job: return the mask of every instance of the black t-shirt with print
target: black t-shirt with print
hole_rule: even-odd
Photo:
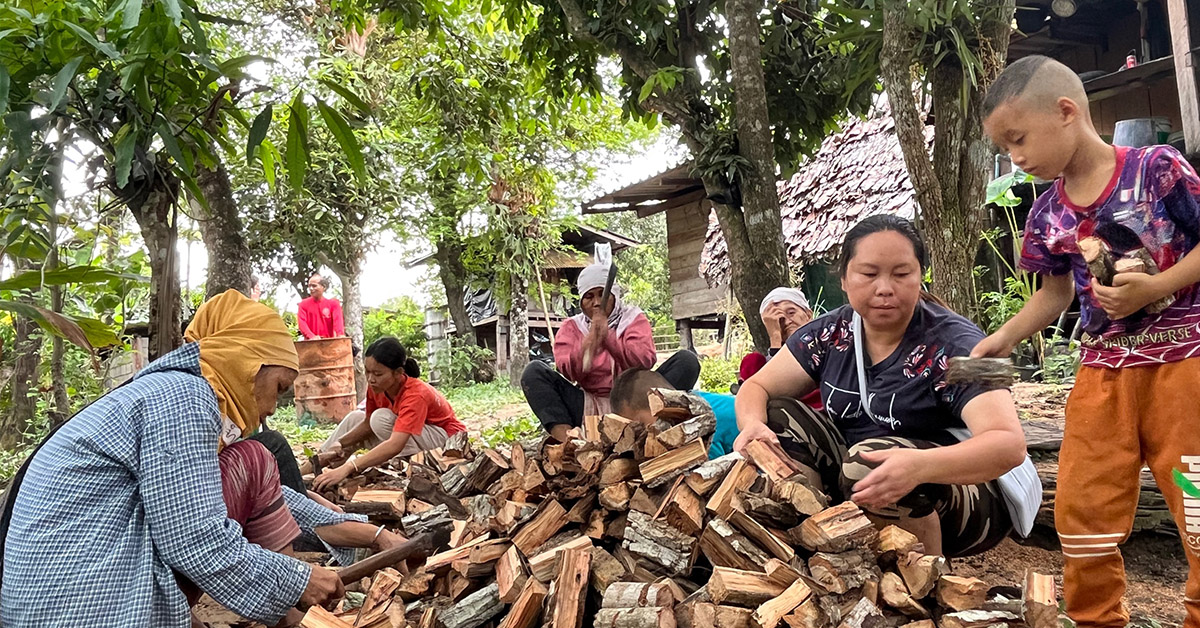
[[[949,357],[966,356],[984,336],[983,332],[968,320],[938,305],[920,301],[902,341],[894,353],[879,363],[866,367],[868,400],[875,420],[862,411],[852,329],[853,310],[848,304],[814,320],[794,333],[786,343],[795,358],[819,386],[826,410],[850,445],[872,437],[895,436],[926,440],[947,446],[960,440],[947,430],[966,427],[960,413],[969,401],[987,389],[977,386],[949,386],[944,380]],[[864,359],[868,364],[871,358],[864,346]]]

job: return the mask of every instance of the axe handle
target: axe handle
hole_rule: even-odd
[[[427,556],[433,552],[433,538],[427,533],[422,533],[398,546],[374,555],[338,571],[339,577],[343,584],[353,583],[382,569],[390,567],[415,556]]]

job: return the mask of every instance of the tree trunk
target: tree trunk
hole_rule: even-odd
[[[967,316],[978,316],[972,272],[983,222],[982,208],[991,160],[982,132],[979,110],[986,88],[1004,67],[1014,0],[981,0],[974,5],[984,46],[977,52],[985,67],[976,84],[968,86],[965,110],[962,101],[963,71],[949,56],[929,72],[936,129],[932,161],[924,140],[924,125],[913,97],[912,54],[917,35],[906,22],[907,3],[892,0],[884,8],[881,79],[889,98],[898,137],[920,210],[922,225],[930,254],[933,288],[955,311]]]
[[[456,231],[446,232],[435,241],[435,258],[438,263],[438,273],[444,288],[451,318],[458,336],[463,337],[473,337],[473,326],[464,299],[467,283],[467,272],[462,260],[465,250],[461,237]]]
[[[251,277],[251,257],[228,172],[223,163],[218,163],[214,169],[201,168],[197,177],[197,183],[208,205],[207,217],[199,222],[208,256],[208,267],[206,283],[206,300],[231,289],[238,290],[249,296]]]
[[[509,347],[509,375],[511,385],[516,388],[520,387],[522,374],[529,362],[528,292],[529,288],[528,279],[518,273],[512,273],[510,277],[510,299],[509,322],[510,326]]]
[[[50,426],[54,427],[62,423],[70,416],[71,405],[67,390],[64,364],[65,352],[65,346],[63,338],[55,335],[52,340],[51,369],[51,382],[54,402],[53,409],[50,413]],[[63,309],[63,295],[61,286],[56,286],[51,289],[52,310],[57,313],[61,313]]]
[[[0,425],[0,448],[9,449],[25,441],[24,434],[33,420],[36,410],[36,397],[31,394],[36,392],[38,384],[37,379],[41,341],[41,334],[36,323],[24,317],[13,315],[15,341],[12,350],[15,357],[10,383],[11,404],[9,413],[2,417],[4,421]],[[25,260],[13,257],[15,274],[19,274],[30,267]],[[15,300],[33,305],[33,300],[28,296],[19,294]]]
[[[790,284],[776,183],[777,179],[773,141],[767,104],[760,38],[762,29],[759,19],[765,4],[759,0],[727,0],[726,11],[729,27],[730,68],[735,101],[739,154],[748,164],[740,173],[742,201],[740,216],[729,208],[717,210],[723,229],[726,222],[741,221],[745,229],[725,231],[731,268],[742,268],[746,272],[734,273],[733,289],[741,305],[757,349],[764,351],[770,346],[766,330],[757,314],[760,301],[773,288]],[[742,231],[737,242],[731,240],[729,231]]]
[[[150,257],[151,273],[150,308],[148,359],[153,361],[178,347],[182,344],[181,298],[176,247],[178,235],[175,207],[178,197],[178,181],[173,179],[166,181],[156,179],[148,191],[140,193],[126,203],[138,224]]]
[[[356,259],[351,262],[347,275],[341,277],[343,292],[343,311],[345,331],[352,341],[352,345],[359,349],[353,360],[354,364],[356,395],[359,402],[365,397],[367,384],[365,374],[364,354],[363,317],[361,294],[361,259]]]

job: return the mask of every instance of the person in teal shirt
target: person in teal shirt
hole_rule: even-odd
[[[638,421],[648,425],[653,423],[654,419],[650,412],[647,393],[653,388],[672,388],[671,384],[660,374],[651,370],[640,368],[632,368],[624,372],[615,379],[610,394],[610,401],[614,413],[628,419]],[[716,427],[708,453],[708,458],[713,459],[733,452],[733,443],[739,433],[734,409],[734,395],[693,390],[692,392],[704,400],[712,409],[716,422]]]

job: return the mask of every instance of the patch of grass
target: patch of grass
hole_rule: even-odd
[[[442,391],[445,396],[459,418],[493,414],[501,408],[508,405],[524,403],[525,399],[522,391],[509,385],[508,381],[493,381],[493,382],[446,389]]]
[[[716,356],[700,359],[701,371],[697,388],[704,391],[720,393],[729,393],[731,385],[737,382],[738,369],[740,364],[741,357],[720,358]]]
[[[267,420],[267,424],[273,429],[278,431],[286,437],[289,443],[296,445],[324,442],[331,435],[336,428],[336,424],[329,424],[319,423],[310,419],[297,419],[294,406],[279,407],[275,414]]]
[[[487,447],[496,448],[540,435],[543,431],[541,424],[532,413],[511,418],[482,431],[479,440]]]

